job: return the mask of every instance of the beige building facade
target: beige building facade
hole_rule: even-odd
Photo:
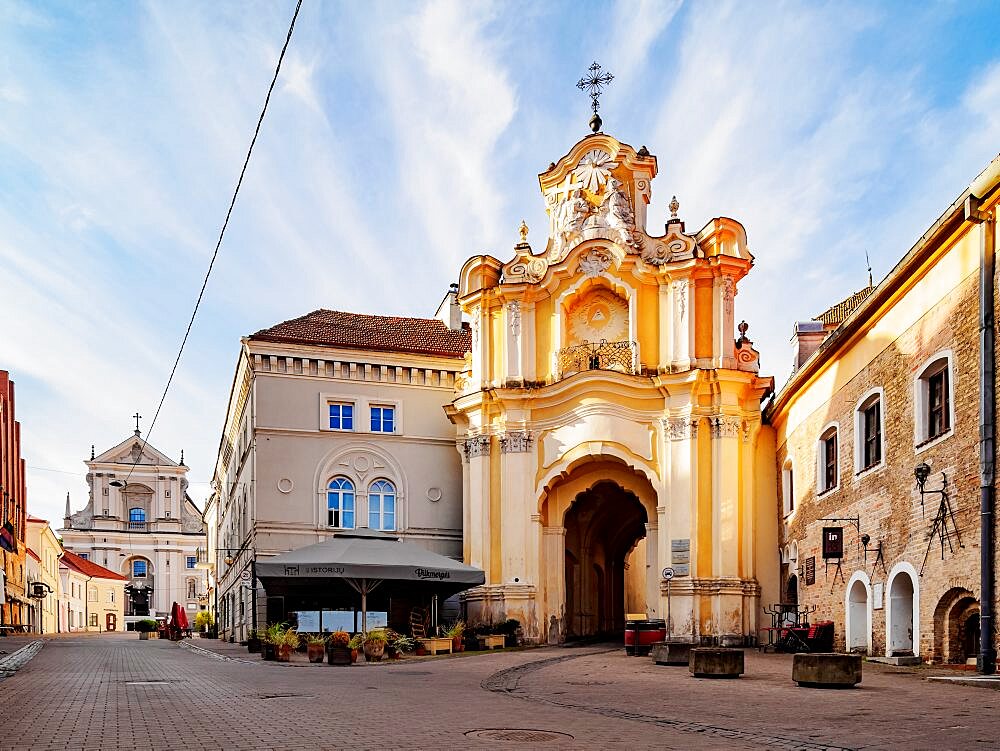
[[[796,325],[796,371],[765,412],[776,433],[777,506],[781,527],[783,600],[797,603],[813,620],[830,619],[836,623],[835,647],[899,661],[922,660],[959,664],[975,658],[980,649],[981,555],[981,487],[995,483],[980,466],[980,329],[981,263],[996,252],[996,216],[1000,167],[999,157],[944,213],[876,288],[871,286],[818,316],[819,322]]]
[[[623,630],[626,612],[666,619],[670,592],[672,633],[708,643],[750,644],[757,634],[761,604],[777,598],[777,532],[773,504],[773,433],[762,428],[760,404],[774,380],[758,375],[758,357],[743,327],[737,335],[735,300],[740,282],[754,265],[743,226],[724,216],[691,233],[679,217],[677,200],[670,202],[671,217],[661,234],[645,227],[657,165],[655,157],[600,132],[582,140],[538,177],[550,222],[537,251],[527,242],[527,227],[507,263],[488,255],[471,258],[460,272],[459,301],[472,329],[472,355],[447,412],[456,427],[463,474],[465,561],[486,570],[487,585],[464,594],[470,620],[488,622],[516,617],[529,640],[555,641]]]
[[[137,429],[132,435],[118,445],[87,460],[89,497],[85,507],[73,514],[68,497],[64,527],[59,531],[66,549],[96,564],[126,577],[124,621],[129,627],[139,619],[167,617],[174,601],[184,606],[192,623],[198,610],[207,607],[207,575],[197,564],[207,540],[201,513],[187,494],[189,468],[182,461],[173,460],[143,440]]]
[[[214,585],[220,638],[245,639],[252,626],[289,618],[282,598],[270,598],[254,577],[255,560],[321,542],[337,531],[366,527],[388,531],[454,558],[462,555],[462,478],[453,430],[441,407],[453,397],[456,377],[464,367],[471,334],[461,322],[454,292],[448,293],[435,319],[371,316],[320,310],[258,332],[242,341],[214,477],[214,492],[204,516],[213,520],[207,562]]]
[[[125,609],[127,577],[105,568],[65,549],[59,561],[62,592],[60,610],[64,615],[65,630],[71,632],[117,632],[126,630]]]
[[[31,622],[33,632],[41,634],[55,633],[58,629],[58,601],[60,592],[59,559],[62,554],[62,548],[47,520],[42,519],[29,515],[27,519],[27,541],[29,557],[33,557],[33,562],[28,565],[27,593],[33,604]]]

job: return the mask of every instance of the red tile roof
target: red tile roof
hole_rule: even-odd
[[[818,320],[823,322],[825,326],[838,326],[854,312],[875,289],[873,286],[868,286],[845,299],[828,309],[821,314],[813,318],[813,320]]]
[[[465,326],[459,331],[449,329],[441,320],[416,318],[367,315],[320,309],[298,318],[286,321],[253,334],[250,339],[260,341],[297,343],[369,350],[401,352],[461,358],[471,349],[471,331]]]
[[[69,567],[87,576],[99,578],[120,580],[127,581],[126,577],[83,558],[65,549],[59,561]]]

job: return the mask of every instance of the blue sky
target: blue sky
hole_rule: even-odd
[[[722,214],[744,223],[757,265],[738,290],[737,316],[748,320],[766,372],[787,377],[791,323],[810,317],[866,284],[865,249],[879,280],[1000,149],[1000,11],[995,3],[743,3],[634,0],[616,3],[431,2],[345,3],[305,0],[285,67],[193,334],[151,443],[176,458],[184,447],[196,501],[206,496],[241,335],[320,307],[372,313],[430,315],[466,257],[485,251],[507,261],[523,217],[540,249],[544,212],[536,175],[587,133],[588,99],[573,85],[595,58],[617,77],[601,104],[605,131],[637,147],[644,144],[660,159],[648,226],[661,228],[675,193],[689,231]],[[68,490],[77,509],[85,503],[84,458],[125,438],[135,410],[151,418],[210,255],[295,3],[25,3],[0,0],[0,340],[0,366],[14,375],[29,476],[29,508],[59,524]]]

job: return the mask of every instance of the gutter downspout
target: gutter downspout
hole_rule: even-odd
[[[994,321],[995,291],[995,216],[990,212],[980,212],[980,199],[970,195],[965,204],[965,218],[980,225],[981,234],[980,251],[980,283],[979,312],[980,339],[979,358],[980,380],[980,493],[981,509],[980,574],[980,652],[977,659],[977,671],[985,675],[993,674],[996,670],[997,653],[994,645],[994,532],[996,432],[996,358]]]

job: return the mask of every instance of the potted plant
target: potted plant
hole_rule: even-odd
[[[354,663],[358,662],[359,652],[363,649],[364,641],[364,636],[361,632],[352,636],[348,644],[348,647],[351,651],[351,662]]]
[[[422,642],[414,638],[415,646],[414,651],[416,656],[426,656],[427,652],[426,648]]]
[[[345,631],[336,631],[328,638],[326,650],[328,664],[333,665],[350,666],[354,660],[352,659],[351,638],[349,634]],[[353,652],[354,659],[356,659],[356,648]]]
[[[285,629],[285,624],[281,623],[268,625],[261,637],[262,644],[261,655],[264,660],[276,660],[278,644]]]
[[[296,631],[292,628],[286,628],[277,635],[276,644],[276,660],[280,662],[289,662],[292,652],[297,649],[300,643],[300,638]]]
[[[452,639],[452,651],[457,653],[464,650],[463,635],[465,631],[466,625],[464,621],[458,620],[446,631],[446,635]]]
[[[380,661],[383,657],[387,640],[387,636],[385,630],[381,629],[376,629],[364,635],[363,650],[367,661],[370,662]]]
[[[402,657],[404,653],[411,652],[417,647],[417,643],[415,639],[409,636],[396,633],[388,645],[392,647],[392,653],[390,656],[397,659]]]
[[[310,663],[321,663],[325,657],[326,637],[321,634],[308,634],[305,638],[308,658]]]
[[[150,637],[150,633],[157,630],[157,621],[150,619],[146,619],[136,622],[135,629],[139,634],[140,640],[148,640]]]
[[[252,629],[248,635],[247,641],[248,653],[261,653],[261,632],[257,629]]]

